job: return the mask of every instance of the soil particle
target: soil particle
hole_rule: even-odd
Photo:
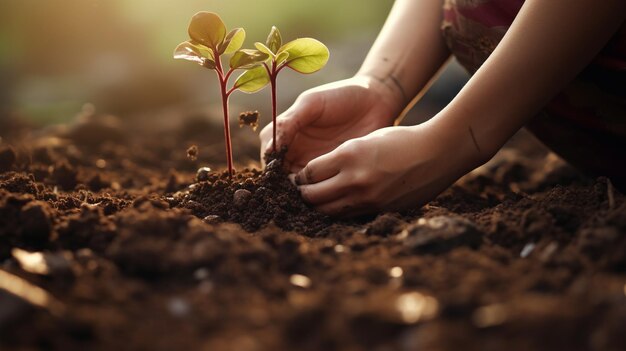
[[[424,253],[439,254],[453,249],[457,247],[465,246],[476,249],[482,242],[482,234],[471,221],[461,217],[438,216],[431,218],[422,218],[407,228],[407,236],[404,240],[404,244],[416,253]]]
[[[87,184],[90,189],[94,191],[98,191],[105,188],[112,186],[109,182],[105,181],[99,173],[97,173],[91,177],[87,182]]]
[[[366,233],[370,235],[387,236],[395,233],[398,228],[404,223],[398,214],[389,213],[385,213],[380,215],[372,222],[368,225]]]
[[[17,156],[14,150],[11,146],[0,147],[0,172],[6,172],[10,170],[11,170],[17,159]]]
[[[64,247],[76,250],[83,248],[89,248],[97,252],[102,252],[109,244],[115,235],[116,227],[110,220],[104,216],[104,211],[101,207],[85,205],[83,204],[78,212],[69,215],[57,226],[58,240]]]
[[[21,209],[19,217],[22,225],[22,237],[25,242],[33,244],[47,243],[51,232],[51,211],[47,203],[39,201],[32,201],[27,204]]]
[[[78,184],[77,177],[77,172],[75,168],[71,166],[67,160],[63,160],[55,165],[53,170],[52,175],[54,182],[60,186],[64,190],[72,190]]]
[[[192,161],[196,161],[198,157],[198,147],[195,145],[191,145],[187,150],[187,158],[188,158]]]
[[[0,175],[0,189],[4,189],[9,192],[16,194],[25,194],[36,195],[40,193],[34,178],[33,174],[15,173],[8,173],[3,176]]]
[[[76,118],[73,124],[69,126],[66,136],[78,145],[85,146],[91,148],[95,148],[108,142],[121,143],[125,142],[129,137],[126,130],[123,129],[122,122],[118,117],[111,115],[105,115],[97,114],[92,106],[86,105]]]
[[[258,123],[260,115],[261,114],[257,111],[246,111],[239,114],[239,126],[240,128],[244,126],[245,125],[250,126],[255,132],[258,127]]]

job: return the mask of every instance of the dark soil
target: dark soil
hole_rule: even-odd
[[[250,163],[258,152],[251,130],[235,130],[235,159],[243,163],[231,181],[225,172],[200,167],[224,168],[222,130],[200,118],[170,120],[138,119],[123,120],[86,110],[70,125],[35,131],[11,120],[0,120],[0,350],[50,349],[57,350],[578,350],[626,350],[626,199],[604,179],[585,178],[522,132],[488,164],[468,175],[425,207],[347,222],[333,219],[307,208],[276,162],[261,172]],[[187,158],[187,148],[196,144],[195,161]]]

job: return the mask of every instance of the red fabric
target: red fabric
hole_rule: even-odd
[[[570,84],[546,107],[544,112],[555,118],[561,118],[585,128],[591,128],[595,130],[626,138],[626,25],[623,25],[607,45],[581,74]],[[450,49],[457,59],[470,73],[474,73],[484,62],[497,46],[523,5],[524,0],[445,0],[442,30]]]
[[[608,176],[622,190],[626,192],[626,25],[622,25],[620,29],[595,59],[544,108],[527,126],[533,133],[549,147],[573,165],[591,174]],[[474,73],[486,60],[504,36],[524,3],[524,0],[445,0],[442,28],[443,34],[450,49],[457,59],[470,73]],[[512,82],[511,94],[516,93]]]

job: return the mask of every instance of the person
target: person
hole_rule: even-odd
[[[625,181],[626,123],[626,0],[397,0],[374,44],[354,77],[314,88],[303,93],[277,120],[277,145],[289,147],[284,161],[305,200],[321,212],[339,216],[355,216],[383,210],[396,210],[427,203],[463,175],[489,160],[516,131],[526,126],[546,144],[574,165],[593,174],[609,176],[620,187]],[[415,126],[398,126],[395,119],[418,98],[452,54],[473,76],[453,100],[430,120]],[[271,123],[260,132],[262,154],[271,150]]]

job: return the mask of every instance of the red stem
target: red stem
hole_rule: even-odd
[[[224,129],[225,143],[227,163],[228,165],[229,179],[232,179],[233,172],[233,168],[232,149],[230,132],[229,121],[229,113],[228,104],[229,92],[227,92],[226,87],[229,77],[233,70],[231,70],[224,76],[223,68],[222,67],[220,58],[216,50],[213,50],[216,64],[216,69],[220,83],[220,88],[222,99],[222,106],[224,118]]]
[[[270,79],[271,89],[272,111],[273,135],[273,151],[277,153],[276,139],[277,131],[276,124],[277,114],[276,91],[276,76],[277,78],[276,62],[272,61],[271,73],[269,73]]]

